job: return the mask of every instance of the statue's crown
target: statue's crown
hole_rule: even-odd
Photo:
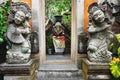
[[[95,2],[91,4],[90,5],[88,8],[88,12],[89,14],[93,14],[95,11],[100,10],[101,10],[96,2]]]

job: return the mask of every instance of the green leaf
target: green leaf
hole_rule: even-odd
[[[118,49],[118,57],[120,57],[120,46]]]
[[[4,38],[3,35],[6,31],[8,27],[8,25],[6,24],[8,17],[8,13],[10,12],[9,9],[10,5],[10,1],[8,0],[5,6],[0,6],[0,43],[4,42]]]
[[[4,41],[3,38],[0,38],[0,43],[2,43]]]

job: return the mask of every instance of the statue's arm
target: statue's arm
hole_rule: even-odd
[[[97,29],[90,23],[88,25],[88,32],[92,33],[97,32],[95,30]]]
[[[30,26],[28,21],[24,22],[26,23],[23,23],[22,27],[18,28],[17,27],[17,31],[23,34],[29,34],[30,32]]]

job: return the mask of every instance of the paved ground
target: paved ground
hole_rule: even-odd
[[[57,55],[46,55],[46,60],[70,60],[70,55],[69,54],[63,55],[59,55],[55,54]]]
[[[77,77],[75,78],[40,78],[36,80],[85,80],[83,78]]]

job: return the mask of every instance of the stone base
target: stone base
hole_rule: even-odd
[[[31,77],[29,76],[4,76],[4,80],[31,80]]]
[[[40,54],[38,53],[36,54],[31,54],[30,58],[33,60],[34,60],[35,64],[35,68],[37,71],[40,65]]]
[[[83,59],[82,63],[82,67],[84,78],[84,80],[112,80],[111,77],[109,67],[109,63],[100,63],[90,62],[89,60],[85,59]]]
[[[24,64],[8,64],[6,63],[0,64],[0,74],[4,75],[4,80],[35,80],[36,73],[35,72],[35,64],[34,60],[30,60],[28,63]]]

